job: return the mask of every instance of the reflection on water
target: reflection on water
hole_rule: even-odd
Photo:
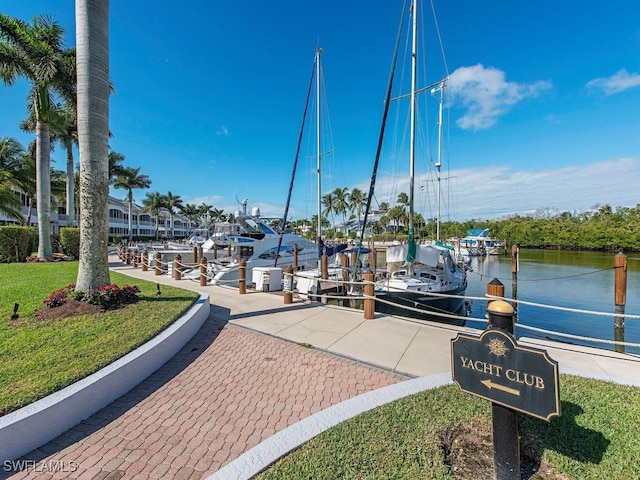
[[[520,249],[519,261],[520,269],[517,275],[517,289],[514,289],[511,267],[511,255],[480,257],[472,257],[472,271],[468,273],[467,297],[485,297],[488,283],[496,278],[505,286],[505,297],[512,299],[515,291],[519,300],[534,303],[613,314],[615,310],[614,299],[614,253],[572,251]],[[614,317],[559,311],[521,304],[517,312],[520,323],[547,330],[585,337],[614,340]],[[640,315],[640,253],[627,254],[628,271],[625,313],[631,315]],[[520,328],[516,330],[517,336],[545,338],[614,350],[613,344],[597,343],[544,334]],[[482,329],[486,328],[486,323],[473,320],[486,318],[486,301],[479,299],[471,299],[467,326]],[[626,318],[624,324],[624,342],[640,344],[640,320]],[[384,250],[378,252],[377,265],[384,268]],[[624,347],[627,353],[640,354],[640,347]]]
[[[517,275],[517,298],[522,301],[582,310],[615,313],[614,296],[614,253],[543,250],[530,250],[520,249],[520,269]],[[518,309],[518,320],[524,324],[574,335],[614,340],[614,317],[589,315],[573,312],[557,311],[521,304]],[[468,274],[469,285],[466,295],[474,297],[485,296],[487,283],[497,277],[505,286],[505,297],[513,298],[514,289],[511,268],[511,255],[505,256],[476,257],[471,260],[473,271]],[[625,314],[640,314],[640,256],[633,254],[628,256],[627,300]],[[624,340],[631,343],[640,343],[640,320],[625,319]],[[471,318],[484,318],[486,311],[486,301],[472,300],[471,305]],[[592,345],[607,349],[614,349],[613,345],[588,342],[560,337],[551,337],[560,340]],[[517,328],[518,336],[546,337],[548,335]],[[627,353],[640,353],[640,347],[625,347]],[[470,319],[469,326],[484,327]]]

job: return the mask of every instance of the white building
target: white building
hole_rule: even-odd
[[[129,226],[128,213],[129,203],[109,196],[109,240],[113,241],[119,238],[127,239]],[[136,239],[145,238],[151,240],[156,238],[156,220],[149,212],[144,212],[142,207],[134,203],[132,207],[132,237]],[[52,209],[50,217],[52,234],[59,234],[60,228],[70,226],[78,226],[79,220],[76,216],[67,215],[64,205],[52,204]],[[186,217],[178,214],[173,214],[173,228],[174,238],[187,238],[194,227]],[[170,238],[171,233],[170,215],[167,209],[162,209],[158,221],[158,239]],[[21,211],[22,215],[28,222],[29,226],[37,227],[38,221],[36,208],[29,208],[27,195],[20,194],[23,205]],[[18,223],[0,212],[0,225],[14,225]]]

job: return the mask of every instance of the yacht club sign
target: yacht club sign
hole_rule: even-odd
[[[462,390],[506,407],[549,421],[551,417],[560,415],[558,363],[549,357],[544,350],[519,346],[512,335],[502,329],[490,328],[482,333],[479,337],[460,333],[451,341],[452,355],[452,379]]]

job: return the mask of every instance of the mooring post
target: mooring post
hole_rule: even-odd
[[[369,267],[374,275],[374,279],[377,267],[377,250],[374,248],[372,248],[369,254]]]
[[[499,297],[504,297],[504,291],[505,293],[504,285],[496,277],[487,284],[487,292],[486,292],[488,296]],[[489,299],[487,303],[487,310],[489,310],[491,303],[496,300]]]
[[[294,255],[293,260],[293,269],[296,273],[299,270],[298,265],[298,258],[299,248],[297,244],[297,242],[294,246],[293,255]]]
[[[156,275],[160,275],[161,273],[161,256],[160,252],[156,252],[155,257],[154,270],[154,274]]]
[[[369,320],[374,319],[375,315],[375,288],[374,281],[375,275],[367,273],[368,274],[364,274],[364,292],[365,296],[364,305],[364,319]]]
[[[284,275],[283,287],[284,293],[284,304],[291,304],[293,300],[293,267],[285,267],[283,271]]]
[[[615,257],[615,273],[614,278],[615,282],[614,297],[615,308],[614,327],[614,338],[616,342],[624,342],[624,317],[626,301],[627,277],[627,257],[621,250]],[[624,345],[615,344],[615,351],[624,353],[625,349]]]
[[[207,259],[204,257],[202,257],[199,262],[200,278],[200,286],[206,286],[207,284],[207,279],[206,275],[207,271]]]
[[[142,271],[144,272],[148,271],[148,251],[145,249],[142,253]]]
[[[520,463],[520,454],[519,437],[516,411],[492,402],[493,430],[494,456],[494,472],[496,480],[521,480]],[[489,328],[497,328],[505,330],[511,334],[514,334],[514,309],[510,304],[502,300],[495,300],[488,305],[489,323]]]
[[[343,283],[340,287],[340,292],[345,293],[347,290],[347,283],[349,279],[349,272],[348,259],[346,255],[340,253],[341,271],[341,279]]]
[[[198,255],[198,251],[197,246],[194,246],[193,249],[193,263],[199,263]]]
[[[328,277],[328,256],[324,254],[321,257],[321,278],[325,281]]]
[[[174,279],[177,280],[181,280],[181,263],[182,259],[180,254],[176,254],[174,260]]]
[[[243,260],[239,262],[239,294],[246,294],[246,262],[247,261]]]

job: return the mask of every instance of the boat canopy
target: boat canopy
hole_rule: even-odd
[[[490,235],[490,229],[470,229],[468,230],[467,231],[467,236],[470,237],[489,237]]]
[[[417,245],[416,252],[415,261],[419,263],[433,267],[437,267],[439,263],[439,259],[443,252],[448,252],[448,249],[437,247],[433,245]],[[386,253],[387,262],[404,262],[407,257],[407,245],[391,246],[387,248]]]
[[[349,245],[347,243],[343,243],[336,245],[326,245],[320,237],[318,245],[319,256],[326,255],[330,257],[331,256],[346,249]]]

